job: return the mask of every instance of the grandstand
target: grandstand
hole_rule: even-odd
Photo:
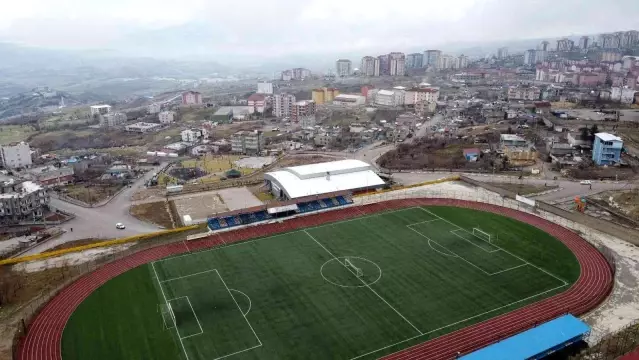
[[[343,191],[358,192],[382,188],[386,184],[375,172],[370,164],[358,160],[342,160],[285,168],[277,171],[265,173],[265,179],[267,186],[276,198],[284,200],[295,199],[311,196],[319,196],[325,194]]]

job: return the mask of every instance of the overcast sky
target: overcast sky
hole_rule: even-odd
[[[51,48],[80,49],[111,49],[129,52],[138,47],[171,53],[193,49],[210,54],[230,54],[244,56],[303,54],[402,50],[414,47],[429,47],[454,42],[487,41],[550,37],[574,34],[588,34],[619,30],[639,29],[639,7],[636,0],[487,0],[307,0],[245,0],[241,1],[199,0],[4,0],[0,13],[0,40]]]

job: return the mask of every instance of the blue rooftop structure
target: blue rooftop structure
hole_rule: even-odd
[[[572,315],[565,315],[491,345],[459,358],[463,360],[517,360],[542,359],[552,353],[583,339],[583,336],[590,332],[590,327],[582,321]]]

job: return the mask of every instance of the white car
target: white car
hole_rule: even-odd
[[[579,184],[584,185],[592,185],[592,181],[590,180],[583,180],[579,182],[581,183]]]
[[[121,223],[117,223],[116,225],[116,229],[125,229],[125,225]]]

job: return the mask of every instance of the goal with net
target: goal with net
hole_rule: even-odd
[[[168,301],[167,303],[159,305],[160,309],[160,311],[166,330],[178,325],[177,324],[175,314],[171,305]]]
[[[492,243],[492,236],[488,233],[483,231],[478,228],[473,228],[472,230],[472,234],[477,237],[490,243]]]
[[[363,275],[363,270],[355,265],[350,258],[345,258],[344,261],[344,266],[348,269],[354,274],[358,277],[362,277]]]

